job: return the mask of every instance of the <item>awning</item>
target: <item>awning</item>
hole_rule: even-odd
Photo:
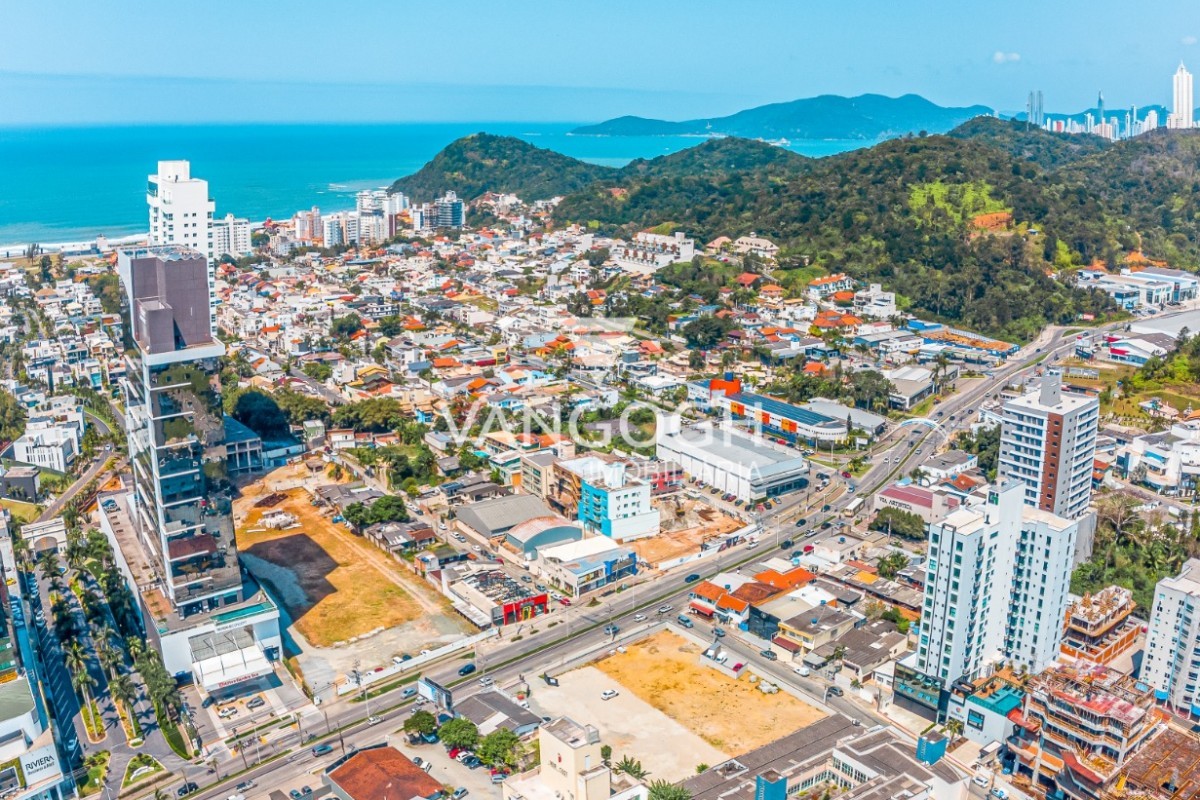
[[[258,645],[242,648],[193,662],[193,673],[198,683],[209,693],[274,673],[271,665]]]
[[[715,613],[715,610],[710,606],[702,602],[693,599],[689,604],[690,608],[700,614],[710,617]]]

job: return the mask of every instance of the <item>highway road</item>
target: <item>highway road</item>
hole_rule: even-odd
[[[526,634],[520,643],[501,639],[476,658],[482,672],[463,679],[456,672],[462,661],[451,659],[423,674],[454,689],[457,699],[479,691],[479,674],[489,675],[502,685],[522,675],[535,683],[539,674],[553,671],[585,651],[602,649],[645,635],[647,624],[634,621],[634,615],[667,603],[681,609],[686,605],[690,586],[684,573],[695,571],[707,576],[762,559],[771,552],[752,550],[743,544],[726,551],[702,567],[691,566],[607,598],[596,608],[577,609],[558,618],[565,624]],[[993,372],[992,378],[962,381],[962,388],[936,406],[941,415],[924,422],[909,422],[894,430],[873,453],[873,464],[861,478],[851,481],[856,489],[833,500],[829,513],[809,514],[806,525],[799,529],[790,521],[801,512],[807,496],[790,496],[764,516],[759,540],[770,545],[834,518],[856,497],[866,497],[931,457],[960,428],[965,427],[985,400],[996,399],[1000,386],[1055,360],[1074,348],[1075,336],[1062,328],[1048,328],[1034,341]],[[348,749],[380,742],[400,725],[413,708],[412,702],[397,703],[398,694],[372,699],[371,711],[385,720],[377,726],[366,725],[367,706],[351,702],[325,708],[332,733],[324,733],[302,745],[297,731],[294,753],[206,787],[195,797],[211,800],[228,797],[236,781],[252,778],[259,786],[248,797],[304,779],[316,785],[306,774],[319,772],[341,755],[342,740]],[[789,664],[768,660],[746,643],[730,634],[721,643],[761,673],[801,689],[818,704],[873,725],[888,723],[866,707],[841,697],[824,698],[825,681],[797,676]],[[314,759],[308,748],[317,743],[332,743],[336,752]],[[221,774],[228,774],[242,765],[232,760],[220,764]],[[611,623],[621,628],[615,638],[604,631]],[[1110,329],[1126,323],[1117,323],[1096,330]]]

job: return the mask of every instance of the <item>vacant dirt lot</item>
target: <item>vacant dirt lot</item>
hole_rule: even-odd
[[[670,631],[660,632],[627,648],[627,652],[604,657],[595,666],[634,694],[729,756],[748,751],[822,718],[824,714],[819,710],[782,691],[772,695],[764,695],[745,677],[736,681],[697,662],[702,648]]]
[[[310,643],[323,648],[368,633],[448,611],[447,603],[405,568],[368,543],[335,524],[311,504],[304,488],[284,489],[285,500],[268,508],[253,508],[255,502],[280,484],[267,479],[246,489],[235,505],[238,546],[249,568],[260,579],[270,584],[293,620],[297,631]],[[265,530],[257,524],[264,512],[285,511],[297,517],[299,525],[283,530]]]

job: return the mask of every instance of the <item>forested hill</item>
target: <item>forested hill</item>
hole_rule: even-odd
[[[894,98],[876,94],[866,94],[854,97],[827,95],[759,106],[722,117],[704,118],[678,122],[627,116],[575,129],[575,134],[613,136],[699,135],[717,134],[737,137],[771,139],[855,139],[872,140],[925,131],[942,133],[973,117],[993,113],[985,106],[942,107],[918,95],[909,94]]]
[[[471,200],[488,191],[511,192],[525,199],[544,199],[569,193],[598,180],[617,176],[617,169],[590,164],[550,150],[540,148],[514,137],[479,133],[454,140],[416,173],[396,180],[388,191],[402,192],[417,202],[431,201],[449,191],[455,191],[462,199]]]
[[[946,135],[901,138],[831,157],[813,160],[758,142],[731,138],[710,140],[688,150],[616,169],[597,167],[508,138],[480,135],[456,142],[418,173],[393,185],[421,200],[452,188],[468,199],[488,190],[515,192],[527,201],[565,194],[554,214],[555,224],[585,223],[601,232],[624,236],[667,223],[701,241],[756,232],[783,246],[777,280],[795,286],[815,271],[843,271],[898,292],[913,312],[997,336],[1026,341],[1048,323],[1072,323],[1082,314],[1109,311],[1108,299],[1073,287],[1072,270],[1098,260],[1117,266],[1133,249],[1193,271],[1200,262],[1200,132],[1163,131],[1112,144],[1090,137],[1067,137],[983,117],[969,122]]]

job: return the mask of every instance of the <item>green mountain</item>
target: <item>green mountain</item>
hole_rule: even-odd
[[[948,135],[955,138],[972,140],[989,144],[1016,158],[1032,161],[1044,168],[1052,168],[1104,150],[1110,145],[1109,141],[1095,135],[1050,133],[1040,129],[1028,127],[1026,123],[1015,120],[1002,120],[992,117],[978,117],[967,122],[950,131]]]
[[[417,202],[430,201],[450,190],[468,201],[488,191],[511,192],[524,198],[543,199],[569,193],[595,181],[616,176],[617,169],[589,164],[547,149],[539,148],[518,138],[480,133],[458,139],[446,147],[416,173],[396,180],[388,190],[393,193],[402,192]]]
[[[976,116],[991,114],[992,110],[983,106],[943,107],[917,95],[910,94],[895,98],[874,94],[851,97],[827,95],[755,107],[727,116],[675,122],[631,116],[626,116],[575,129],[575,134],[615,136],[682,135],[719,135],[767,139],[856,139],[873,140],[920,132],[944,132]]]

